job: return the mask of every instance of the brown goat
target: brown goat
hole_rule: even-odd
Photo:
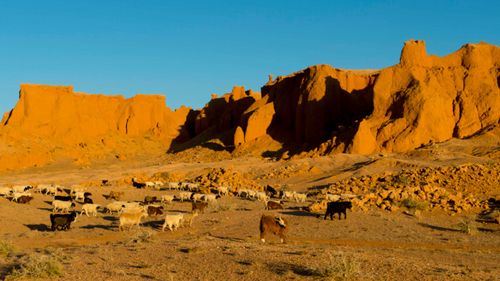
[[[163,211],[164,207],[162,206],[148,206],[147,210],[148,216],[152,216],[161,215],[163,214]]]
[[[33,198],[34,197],[28,196],[22,196],[18,198],[16,202],[20,204],[25,204],[30,202]]]
[[[208,202],[192,202],[192,213],[203,213],[206,208],[207,208],[208,204]]]
[[[266,208],[266,210],[271,210],[284,209],[283,205],[279,202],[273,201],[267,201]]]
[[[262,242],[265,243],[265,236],[270,233],[276,235],[280,237],[282,243],[285,243],[286,238],[285,236],[288,229],[288,222],[284,218],[266,215],[262,215],[260,222],[260,237]]]

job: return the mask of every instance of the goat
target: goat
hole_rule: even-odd
[[[0,195],[4,196],[8,196],[12,193],[12,189],[8,187],[0,187]]]
[[[144,201],[143,200],[144,204],[149,204],[158,202],[158,200],[156,196],[145,196]]]
[[[27,185],[15,185],[17,186],[12,186],[12,188],[11,188],[13,192],[21,193],[29,190],[33,188],[33,186]]]
[[[165,195],[162,195],[161,200],[162,203],[169,203],[173,202],[174,198],[174,195],[167,194],[163,194]]]
[[[346,215],[347,211],[345,210],[353,208],[352,207],[352,203],[349,201],[341,201],[337,202],[328,202],[327,207],[326,214],[325,212],[324,220],[326,220],[328,215],[329,215],[331,220],[333,220],[334,214],[337,213],[339,214],[339,221],[341,218],[341,214],[343,213],[346,220]]]
[[[56,200],[55,199],[52,203],[53,208],[53,212],[61,211],[62,212],[68,212],[69,210],[70,209],[75,207],[76,206],[75,203],[71,202]]]
[[[114,212],[120,213],[125,206],[124,203],[126,202],[119,201],[115,201],[106,205],[106,213],[112,214]]]
[[[265,237],[270,233],[276,235],[280,237],[282,243],[285,243],[286,236],[285,236],[288,229],[288,222],[284,218],[266,215],[262,215],[260,222],[260,238],[263,243],[265,243]]]
[[[179,201],[182,202],[185,200],[190,200],[190,199],[193,194],[192,192],[180,192],[178,196]]]
[[[205,194],[194,193],[192,194],[190,199],[194,202],[201,201],[203,201],[203,197],[204,199]]]
[[[282,194],[282,198],[280,199],[295,199],[295,193],[297,192],[291,191],[283,191]]]
[[[132,178],[132,183],[133,187],[138,188],[138,189],[145,188],[146,186],[146,184],[141,182],[138,182],[136,178]]]
[[[124,197],[124,192],[110,191],[109,195],[107,195],[103,194],[103,197],[108,200],[115,200],[119,201],[120,200],[123,195]]]
[[[325,200],[330,201],[336,201],[340,200],[341,197],[339,195],[333,194],[325,194]]]
[[[184,214],[182,221],[182,223],[183,225],[191,227],[194,219],[197,215],[198,217],[198,213],[193,213],[189,214]]]
[[[296,202],[306,202],[307,196],[307,194],[298,193],[294,193],[293,195],[293,199],[294,198]]]
[[[100,208],[100,205],[96,204],[91,204],[87,203],[82,205],[82,210],[80,214],[80,215],[84,213],[88,216],[87,217],[90,215],[97,216],[97,209]]]
[[[20,204],[25,204],[30,202],[33,198],[34,197],[28,196],[20,196],[19,199],[18,197],[16,202]]]
[[[192,213],[203,213],[206,208],[207,208],[208,204],[207,202],[192,202]]]
[[[264,190],[267,196],[269,196],[271,198],[278,195],[278,193],[276,189],[269,185],[267,185]]]
[[[140,223],[142,217],[146,217],[147,216],[147,212],[143,209],[137,212],[124,212],[120,215],[119,220],[119,230],[122,231],[126,225],[130,225],[129,229],[131,229],[135,224],[139,228]]]
[[[256,192],[255,197],[257,200],[266,202],[268,198],[265,192]]]
[[[164,223],[162,227],[162,231],[165,231],[165,228],[168,227],[170,231],[172,231],[176,229],[180,226],[180,223],[183,218],[183,214],[168,214],[165,216],[165,220]]]
[[[229,191],[229,187],[225,186],[219,186],[217,190],[219,195],[223,196],[224,195],[228,195]]]
[[[181,183],[175,182],[169,182],[165,185],[167,185],[167,188],[172,189],[179,189],[181,187],[180,184]]]
[[[282,206],[281,202],[271,201],[267,201],[266,206],[266,210],[273,210],[280,209],[284,209],[283,204]]]
[[[17,202],[18,198],[21,198],[19,197],[25,196],[32,197],[32,194],[29,192],[13,192],[12,195],[12,201]]]
[[[77,213],[74,211],[70,212],[72,213],[66,214],[50,214],[51,228],[52,231],[61,230],[69,230],[70,228],[71,223],[76,221],[77,217]]]
[[[210,194],[204,194],[201,199],[206,202],[210,202],[211,203],[216,202],[218,198],[222,198],[221,197],[220,195]]]
[[[73,201],[73,198],[70,196],[64,196],[56,195],[55,197],[54,195],[54,200],[65,201]]]
[[[153,216],[162,215],[163,213],[163,206],[155,206],[151,205],[147,207],[147,212],[149,217]]]

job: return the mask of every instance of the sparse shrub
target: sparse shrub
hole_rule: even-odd
[[[400,206],[404,207],[411,211],[420,210],[422,211],[427,209],[428,207],[428,202],[417,201],[413,199],[409,198],[408,198],[401,201]]]
[[[469,218],[464,218],[466,219],[461,220],[461,222],[457,224],[457,227],[459,231],[466,234],[473,235],[477,233],[477,228],[475,225],[473,220]]]
[[[410,179],[405,175],[401,174],[398,175],[393,178],[393,181],[398,184],[404,185],[408,185],[410,183]]]
[[[7,256],[14,251],[14,246],[8,241],[0,241],[0,256]]]
[[[145,230],[141,229],[137,231],[132,233],[131,234],[129,238],[125,243],[126,244],[139,243],[143,243],[152,242],[156,237],[156,233],[150,230]]]
[[[216,213],[220,212],[225,211],[235,210],[236,208],[237,207],[233,204],[225,203],[221,203],[217,204],[212,207],[212,211]]]
[[[63,275],[64,270],[63,266],[60,262],[57,257],[51,255],[37,254],[31,254],[22,258],[20,264],[7,274],[6,280],[12,280],[30,278],[46,278],[55,277]]]
[[[319,276],[331,278],[333,280],[358,280],[360,273],[360,265],[358,261],[353,257],[340,252],[336,255],[329,254],[329,259],[330,263],[324,268],[318,269],[318,274]]]

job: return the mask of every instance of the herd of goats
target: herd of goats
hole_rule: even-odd
[[[38,193],[47,196],[52,196],[52,213],[50,214],[51,230],[56,231],[68,230],[79,215],[96,216],[99,209],[108,214],[119,214],[119,230],[129,229],[135,226],[139,227],[142,219],[146,217],[163,215],[165,205],[171,203],[175,200],[181,202],[190,201],[192,205],[191,213],[164,214],[163,231],[167,228],[171,231],[175,230],[182,226],[191,226],[194,218],[205,211],[209,204],[214,204],[220,198],[231,194],[245,199],[262,201],[265,205],[266,210],[275,210],[284,209],[283,200],[292,200],[296,202],[306,202],[307,194],[290,191],[278,191],[270,186],[266,186],[263,192],[250,189],[239,189],[233,193],[228,186],[219,186],[211,190],[210,194],[200,193],[200,184],[189,182],[141,182],[133,178],[132,186],[139,189],[148,188],[159,190],[174,190],[179,191],[175,194],[164,194],[160,196],[145,196],[144,201],[121,201],[124,192],[111,191],[103,196],[109,203],[104,206],[94,203],[91,193],[78,186],[67,188],[52,184],[41,184],[37,186],[19,185],[8,187],[0,187],[0,195],[9,200],[21,204],[28,204],[33,198],[33,193]],[[283,243],[289,226],[287,220],[280,215],[274,215],[262,214],[260,222],[260,240],[265,243],[265,237],[269,234],[278,235]],[[341,220],[341,213],[346,220],[346,210],[353,207],[350,201],[339,201],[338,195],[326,194],[328,202],[324,220],[329,216],[331,220],[336,213]],[[81,210],[79,214],[75,209],[77,203],[81,204]],[[107,180],[102,180],[102,186],[110,185]]]

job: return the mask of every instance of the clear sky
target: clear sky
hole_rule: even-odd
[[[429,53],[442,55],[455,51],[463,44],[484,41],[500,46],[500,1],[414,1],[293,1],[217,1],[93,0],[77,1],[57,0],[7,1],[0,0],[0,112],[6,112],[17,103],[19,83],[31,83],[74,86],[76,91],[91,93],[122,94],[128,97],[136,93],[161,93],[167,96],[167,105],[175,109],[182,104],[197,108],[209,101],[211,93],[223,94],[230,91],[233,85],[240,85],[257,90],[266,82],[268,74],[285,75],[315,64],[329,64],[340,68],[363,69],[378,69],[397,63],[403,42],[409,39],[424,39]]]

